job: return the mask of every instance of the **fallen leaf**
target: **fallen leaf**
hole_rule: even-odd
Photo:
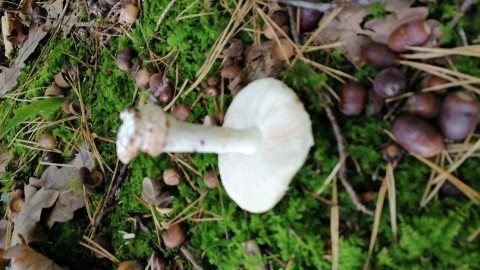
[[[426,19],[428,15],[428,9],[425,7],[410,7],[413,1],[399,0],[397,1],[389,1],[386,5],[386,10],[392,13],[381,19],[372,19],[365,22],[365,18],[372,13],[368,6],[344,8],[337,17],[332,20],[316,38],[315,41],[318,44],[329,44],[337,42],[343,42],[342,50],[345,56],[354,64],[359,64],[361,59],[359,58],[361,48],[367,41],[367,37],[377,42],[386,44],[391,33],[401,25],[408,22],[420,19]],[[324,14],[323,19],[328,18],[328,14]],[[322,21],[318,24],[322,24]]]
[[[17,85],[17,80],[20,74],[21,70],[25,65],[24,63],[27,59],[35,50],[39,43],[49,32],[44,31],[42,26],[34,24],[29,28],[29,35],[24,42],[19,48],[18,55],[14,63],[11,67],[0,67],[0,97],[2,97]],[[58,20],[63,10],[63,0],[56,0],[54,3],[44,5],[44,8],[47,9],[49,18],[54,21]],[[4,42],[8,39],[5,35],[4,24],[4,17],[2,17],[2,31]]]
[[[53,165],[47,168],[42,175],[40,179],[30,177],[30,184],[43,187],[44,189],[53,190],[60,192],[57,202],[55,203],[47,220],[47,225],[50,229],[55,222],[66,222],[72,219],[75,211],[85,206],[84,194],[82,189],[72,189],[76,183],[76,175],[79,168],[86,167],[91,170],[94,168],[94,159],[92,155],[88,150],[90,145],[85,144],[80,147],[79,152],[70,164],[71,166],[58,167]]]
[[[9,13],[6,12],[1,18],[2,32],[2,39],[4,44],[5,52],[4,54],[9,60],[13,51],[13,45],[8,39],[8,37],[10,33],[10,25],[9,20],[10,22],[10,17]],[[0,79],[0,85],[4,85],[2,84],[1,83],[1,77]]]
[[[12,259],[12,261],[9,269],[12,270],[63,270],[65,269],[59,266],[53,261],[47,257],[40,253],[39,253],[24,243],[20,243],[7,249],[3,254],[3,258]]]
[[[23,235],[27,243],[34,241],[41,241],[47,239],[46,235],[43,231],[43,227],[39,223],[43,208],[48,208],[53,205],[59,196],[59,192],[55,190],[49,190],[42,188],[38,190],[34,187],[30,185],[24,186],[25,201],[21,212],[13,217],[14,227],[12,240],[12,244],[18,244],[20,239],[19,239],[18,235]]]
[[[3,145],[0,145],[0,176],[2,176],[2,174],[6,172],[6,166],[10,158],[10,154],[7,152],[2,152],[7,150],[3,148]]]
[[[427,18],[428,14],[428,7],[410,7],[412,1],[390,1],[386,6],[386,10],[395,14],[386,16],[384,19],[374,19],[369,21],[365,23],[364,28],[373,31],[369,35],[372,39],[377,42],[386,44],[391,33],[400,26],[405,23],[417,20],[423,20]]]

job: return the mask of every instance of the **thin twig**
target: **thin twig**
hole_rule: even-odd
[[[194,269],[197,270],[202,270],[204,269],[201,265],[195,258],[193,254],[189,251],[185,245],[182,245],[180,248],[181,253],[182,253],[187,260],[192,264]]]
[[[475,3],[475,1],[473,0],[464,0],[464,1],[459,10],[459,12],[460,14],[454,17],[450,23],[453,26],[455,26],[464,15]]]
[[[294,42],[298,45],[300,45],[301,44],[300,39],[298,34],[297,29],[296,17],[293,9],[292,6],[287,6],[288,16],[289,14],[289,20],[290,24],[291,32]]]
[[[369,5],[373,3],[379,3],[388,2],[385,0],[361,0],[346,2],[321,3],[315,3],[303,1],[295,0],[276,0],[277,2],[298,7],[312,9],[317,10],[321,12],[326,12],[332,10],[336,8],[345,7],[352,7]]]
[[[346,168],[345,163],[342,163],[338,173],[339,178],[342,184],[346,190],[355,206],[356,206],[358,210],[365,214],[369,215],[373,215],[373,212],[360,202],[356,193],[348,181],[346,175]],[[335,117],[331,109],[329,104],[325,101],[325,109],[328,117],[332,125],[337,142],[337,145],[339,153],[339,160],[346,160],[345,141],[338,125]]]

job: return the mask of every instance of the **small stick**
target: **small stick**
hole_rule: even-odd
[[[289,14],[289,20],[290,24],[291,32],[294,42],[298,45],[302,44],[300,42],[299,36],[297,31],[297,27],[295,14],[293,9],[292,6],[287,6],[288,16]]]
[[[195,259],[193,254],[189,251],[185,245],[181,245],[180,250],[181,252],[188,261],[192,264],[194,269],[197,270],[202,270],[204,269],[196,259]]]
[[[348,181],[346,175],[346,167],[344,162],[339,169],[338,176],[342,184],[346,190],[355,206],[356,206],[358,210],[365,214],[369,215],[373,215],[373,212],[360,202],[356,193]],[[342,134],[335,117],[327,100],[325,103],[325,109],[328,117],[332,125],[337,142],[337,145],[339,153],[339,160],[346,160],[345,141]]]
[[[456,25],[459,21],[464,15],[475,3],[475,1],[473,0],[464,0],[464,1],[459,10],[460,14],[454,17],[450,23],[452,26],[456,26]]]
[[[317,10],[321,12],[326,12],[333,9],[343,7],[352,7],[369,5],[373,3],[383,3],[388,1],[382,0],[360,0],[348,2],[344,2],[322,3],[313,3],[304,1],[294,0],[275,0],[279,3],[281,3],[298,7]]]

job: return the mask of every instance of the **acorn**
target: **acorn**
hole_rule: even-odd
[[[139,7],[135,5],[130,3],[131,4],[127,4],[124,8],[121,9],[119,19],[120,22],[125,22],[131,24],[135,22],[138,17],[140,13],[140,11]]]
[[[163,103],[169,103],[173,98],[173,89],[169,86],[165,88],[161,91],[158,97],[158,100]]]
[[[104,177],[102,172],[98,170],[95,170],[91,172],[88,178],[88,182],[84,184],[92,188],[96,188],[101,186],[102,185],[104,181]]]
[[[106,235],[100,234],[96,234],[91,240],[99,245],[104,249],[108,251],[111,251],[112,248],[110,240]],[[102,259],[106,258],[102,253],[95,251],[94,252],[94,256],[99,259]]]
[[[218,96],[219,92],[217,88],[213,86],[209,86],[205,89],[205,93],[209,96],[215,97]]]
[[[289,16],[287,12],[282,10],[276,10],[270,17],[272,21],[281,27],[281,26],[288,25],[289,23]]]
[[[210,76],[207,80],[207,85],[210,86],[216,87],[217,86],[220,84],[220,78],[218,76],[212,75],[214,76]]]
[[[387,45],[379,43],[370,43],[362,46],[361,51],[361,57],[365,63],[375,68],[380,69],[397,66],[398,64],[398,54],[391,50]]]
[[[391,163],[391,162],[395,162],[400,160],[403,155],[403,151],[402,150],[397,144],[393,143],[389,144],[382,149],[382,156],[384,160]]]
[[[38,145],[42,148],[46,150],[50,150],[54,149],[57,145],[54,136],[51,134],[41,134],[38,140]]]
[[[171,115],[176,119],[180,121],[186,121],[191,112],[191,111],[190,107],[185,104],[181,103],[183,104],[179,104],[172,109],[172,111]]]
[[[440,187],[439,194],[444,197],[452,197],[456,198],[463,197],[464,195],[457,187],[450,182],[449,181],[445,181],[443,185]]]
[[[132,59],[134,58],[135,54],[134,50],[129,47],[124,47],[119,53],[117,57],[117,64],[118,68],[125,71],[132,67],[133,65]]]
[[[81,105],[79,100],[74,100],[69,103],[69,109],[68,109],[71,114],[76,115],[80,115],[82,114]]]
[[[440,100],[437,95],[429,92],[422,92],[409,97],[406,104],[406,110],[408,113],[416,115],[425,118],[429,119],[435,117],[438,113],[440,105]]]
[[[241,41],[236,41],[231,44],[229,48],[224,51],[224,56],[229,58],[233,58],[237,57],[242,56],[245,48],[243,42]]]
[[[272,48],[273,53],[276,58],[281,61],[285,61],[291,58],[294,54],[294,48],[292,44],[286,39],[285,38],[281,38],[280,37],[279,42],[275,42]]]
[[[59,154],[55,152],[46,152],[42,157],[42,161],[48,163],[55,163],[59,162],[61,158],[60,154]]]
[[[384,99],[378,95],[377,95],[373,89],[370,89],[368,92],[368,104],[367,111],[368,115],[374,116],[379,114],[383,108],[384,104]]]
[[[440,77],[439,77],[432,75],[427,75],[422,81],[422,87],[425,88],[436,87],[434,86],[442,85],[448,83],[448,81]],[[444,94],[446,91],[446,89],[444,88],[438,90],[432,91],[431,92],[435,94]]]
[[[340,110],[344,115],[351,116],[355,116],[360,114],[364,109],[367,96],[367,92],[362,84],[354,81],[350,81],[343,85],[340,91],[340,101],[339,106]]]
[[[411,46],[419,46],[425,43],[429,39],[431,32],[431,27],[426,21],[422,20],[415,20],[402,25],[391,33],[388,40],[388,46],[394,51],[399,52],[403,52],[407,50]]]
[[[405,92],[407,84],[407,80],[405,76],[399,69],[395,68],[386,68],[379,72],[375,78],[373,84],[375,93],[384,99],[388,98],[392,98],[400,95]]]
[[[170,186],[175,186],[181,183],[182,179],[181,175],[180,174],[176,168],[172,167],[171,167],[164,170],[163,175],[163,180],[165,183],[166,184]]]
[[[235,65],[224,65],[221,71],[221,76],[224,78],[229,79],[233,79],[237,77],[241,74],[241,68]]]
[[[22,212],[20,211],[22,210],[24,203],[24,199],[20,196],[16,196],[18,197],[13,197],[8,204],[8,207],[11,212],[16,213]]]
[[[163,86],[163,74],[161,73],[154,73],[150,75],[149,80],[149,86],[150,90],[155,91],[156,91],[161,87]]]
[[[145,266],[139,262],[134,260],[128,260],[130,261],[125,261],[120,263],[117,270],[144,270],[145,268]]]
[[[266,38],[270,39],[271,40],[275,40],[275,37],[281,38],[284,37],[284,36],[281,31],[277,29],[278,28],[272,25],[266,24],[262,27],[262,31]],[[287,35],[288,35],[289,31],[289,26],[287,25],[282,25],[284,26],[279,26],[282,31]]]
[[[158,253],[153,253],[149,260],[149,263],[152,267],[152,269],[159,270],[165,270],[169,269],[169,263],[167,259],[165,257]]]
[[[71,114],[70,107],[69,109],[71,102],[71,100],[65,100],[62,104],[62,110],[64,113]]]
[[[45,96],[50,97],[64,97],[64,93],[61,87],[60,87],[55,83],[53,83],[49,86],[48,86],[45,92]]]
[[[213,189],[217,187],[219,182],[218,176],[212,171],[208,171],[204,176],[204,182],[205,184],[209,189]]]
[[[135,73],[134,79],[137,86],[143,89],[145,89],[149,88],[150,73],[146,67],[142,67],[137,71]]]
[[[35,24],[44,24],[46,23],[48,14],[45,8],[38,6],[37,6],[33,9],[32,14],[32,18]]]
[[[300,18],[300,30],[303,32],[307,32],[315,30],[318,26],[318,24],[322,16],[322,12],[318,11],[319,10],[304,8],[300,8],[299,14]],[[307,2],[315,3],[319,3],[323,0],[310,0]]]
[[[423,157],[428,158],[439,154],[444,148],[443,136],[429,123],[421,118],[410,115],[405,115],[397,118],[393,124],[391,131],[395,137],[398,144],[408,151],[415,153]]]
[[[162,234],[162,238],[164,243],[167,248],[173,248],[178,247],[185,241],[186,237],[186,236],[184,232],[179,223],[177,223],[172,225],[163,233]]]
[[[464,91],[457,91],[446,96],[442,104],[439,115],[439,122],[441,131],[447,139],[454,140],[464,140],[476,127],[480,110],[480,104],[474,96]]]
[[[90,170],[86,167],[80,167],[77,171],[75,178],[80,184],[85,185],[87,182],[88,184],[88,179],[90,175]]]
[[[67,81],[62,73],[63,72],[58,72],[54,77],[54,81],[59,87],[64,88],[69,88],[70,86],[69,82]]]

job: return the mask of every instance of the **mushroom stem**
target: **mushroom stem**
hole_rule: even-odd
[[[157,156],[163,152],[190,152],[213,153],[221,154],[228,153],[236,153],[248,155],[254,154],[260,145],[261,137],[259,130],[255,127],[243,129],[235,129],[224,127],[207,127],[202,125],[183,122],[176,120],[168,114],[164,112],[162,108],[151,104],[147,104],[140,107],[139,111],[131,109],[124,111],[119,115],[123,122],[119,131],[117,139],[117,153],[120,160],[124,163],[128,163],[137,155],[139,150],[149,154],[152,156]]]

